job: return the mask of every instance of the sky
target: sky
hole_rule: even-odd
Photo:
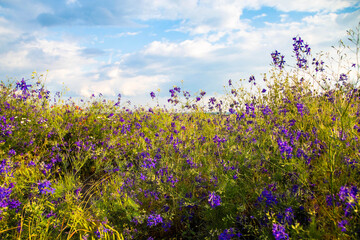
[[[221,94],[229,79],[235,82],[241,79],[247,79],[253,74],[257,80],[271,69],[271,53],[277,50],[285,56],[285,60],[290,60],[292,53],[292,38],[299,36],[310,45],[312,52],[331,51],[331,47],[346,36],[346,30],[356,27],[360,20],[360,0],[354,0],[151,0],[0,0],[0,80],[30,78],[33,71],[46,76],[46,85],[51,92],[61,91],[65,86],[68,90],[66,95],[76,98],[83,98],[100,93],[109,98],[114,98],[120,93],[124,101],[129,100],[136,105],[144,105],[151,102],[150,92],[155,91],[161,103],[170,97],[169,90],[175,85],[194,94],[203,89],[208,95]]]

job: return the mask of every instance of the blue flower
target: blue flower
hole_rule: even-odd
[[[96,238],[101,238],[101,235],[98,229],[93,233],[98,237]]]
[[[285,233],[285,227],[279,224],[273,224],[272,233],[273,231],[273,236],[274,236],[276,240],[280,240],[289,239],[289,237],[287,233]]]
[[[267,105],[266,107],[262,109],[262,112],[264,116],[269,115],[273,112],[272,111]]]
[[[214,105],[216,101],[216,99],[217,98],[213,97],[209,99],[209,104],[210,104]]]
[[[277,197],[273,195],[272,192],[266,189],[264,189],[262,193],[261,192],[261,196],[258,199],[258,201],[262,202],[265,198],[266,205],[267,207],[269,206],[276,205],[278,202],[276,198]]]
[[[279,146],[282,157],[285,158],[285,154],[286,152],[286,157],[288,158],[292,158],[292,154],[293,148],[289,145],[287,141],[281,141],[281,139],[280,139],[276,142],[278,142],[278,146]]]
[[[285,61],[284,62],[284,57],[283,55],[279,55],[281,54],[276,50],[275,52],[271,53],[271,54],[273,61],[274,64],[277,68],[278,66],[280,70],[284,67]]]
[[[44,194],[49,193],[54,194],[55,189],[50,187],[51,186],[51,182],[47,180],[46,180],[42,182],[38,182],[38,189],[40,194]]]
[[[298,112],[302,117],[304,114],[303,112],[304,108],[303,104],[299,103],[297,103],[296,106],[298,110]]]
[[[249,79],[249,83],[254,82],[253,84],[256,85],[255,80],[255,78],[252,74]]]
[[[163,228],[166,233],[171,227],[172,223],[171,221],[170,221],[166,222],[165,221],[162,225]]]
[[[141,173],[140,174],[140,179],[144,181],[146,180],[146,175],[145,175]]]
[[[9,157],[10,156],[16,155],[16,151],[12,149],[10,149],[8,153]]]
[[[293,38],[294,42],[293,47],[294,47],[294,51],[296,55],[297,59],[297,63],[296,65],[300,68],[302,68],[307,69],[308,67],[306,58],[306,55],[310,55],[311,48],[310,48],[308,44],[304,44],[303,40],[300,38],[295,37]]]
[[[334,201],[336,201],[334,193],[333,195],[327,195],[326,198],[327,206],[333,206]]]
[[[21,91],[22,89],[23,93],[27,93],[25,92],[29,89],[27,88],[32,86],[31,85],[27,85],[25,80],[24,79],[23,77],[21,82],[17,82],[16,85],[16,90],[20,89]]]
[[[346,74],[342,73],[341,75],[340,73],[339,81],[344,82],[348,80],[348,78]]]
[[[290,226],[293,222],[294,216],[293,210],[290,206],[289,208],[285,209],[285,220]]]
[[[156,159],[154,158],[145,158],[143,162],[143,166],[142,164],[141,167],[146,168],[155,168],[156,163]]]
[[[215,192],[211,192],[209,195],[208,200],[209,203],[212,208],[216,208],[214,207],[219,206],[221,205],[221,197],[215,194]]]
[[[339,195],[339,199],[343,201],[345,201],[349,193],[348,188],[343,186],[340,188],[339,194],[337,195]]]
[[[221,240],[225,240],[232,239],[234,237],[239,238],[243,235],[240,233],[238,233],[236,234],[234,229],[232,228],[228,229],[226,229],[219,235],[218,239]]]
[[[163,219],[162,219],[161,215],[157,214],[157,215],[155,214],[153,215],[149,215],[147,222],[147,225],[151,227],[151,226],[155,226],[160,223],[163,223]]]
[[[348,221],[347,220],[343,220],[338,223],[338,227],[341,228],[341,231],[344,232],[346,231],[346,226],[348,223]]]

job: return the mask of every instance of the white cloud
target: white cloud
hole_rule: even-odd
[[[159,88],[160,84],[170,81],[165,75],[157,75],[151,76],[139,75],[135,74],[130,71],[126,72],[120,68],[119,63],[112,66],[102,70],[103,78],[99,80],[99,76],[96,82],[83,83],[80,90],[81,95],[88,97],[92,94],[96,94],[101,93],[110,96],[114,96],[119,93],[124,95],[133,97],[139,95],[150,93],[150,91]]]
[[[78,45],[78,43],[65,39],[61,41],[47,40],[44,38],[39,39],[35,36],[32,36],[25,41],[14,39],[19,42],[13,46],[11,50],[0,53],[0,73],[20,77],[28,76],[32,71],[36,70],[41,73],[48,70],[47,79],[47,84],[51,85],[63,83],[72,91],[83,96],[89,96],[93,93],[100,93],[110,96],[114,96],[119,92],[130,97],[147,93],[151,89],[156,89],[163,83],[169,81],[166,75],[142,75],[131,69],[123,70],[117,61],[112,64],[98,61],[90,57],[84,57],[82,53],[85,48]]]
[[[127,36],[135,36],[141,33],[142,32],[123,32],[113,35],[107,35],[104,37],[113,38],[119,38]]]
[[[267,14],[263,13],[259,15],[253,17],[252,19],[257,19],[262,18],[267,16]]]
[[[247,24],[240,21],[240,16],[244,7],[257,8],[258,6],[257,1],[238,1],[232,0],[212,1],[208,0],[202,1],[189,0],[178,2],[167,0],[162,0],[156,1],[145,1],[149,7],[141,12],[140,18],[145,20],[152,19],[169,19],[174,20],[179,19],[183,19],[182,24],[176,30],[193,34],[206,34],[212,31],[230,31],[234,29],[238,29],[248,27]]]
[[[200,82],[212,84],[217,84],[217,89],[221,89],[222,86],[228,78],[236,79],[243,78],[248,78],[250,73],[259,76],[270,68],[271,59],[270,55],[275,49],[281,51],[285,56],[288,63],[293,63],[291,58],[292,52],[292,37],[299,35],[312,47],[314,53],[322,50],[327,51],[331,51],[331,45],[335,44],[345,33],[346,28],[354,27],[352,24],[359,22],[359,14],[356,12],[352,14],[321,13],[294,22],[268,23],[264,28],[255,28],[236,30],[224,33],[218,31],[220,37],[213,37],[214,41],[210,41],[211,34],[205,34],[194,39],[183,41],[179,43],[167,41],[156,41],[149,44],[141,54],[142,57],[149,60],[144,60],[144,66],[148,66],[148,61],[154,64],[158,61],[159,68],[167,72],[173,70],[175,77],[177,73],[192,72],[197,71],[200,76],[201,72],[209,74],[212,79],[207,79],[205,74],[203,78],[196,79]],[[190,63],[183,63],[180,59],[188,57],[193,58]],[[182,68],[175,71],[176,63],[182,62]],[[165,62],[163,58],[154,59],[153,56],[158,56],[167,57]],[[225,40],[220,43],[216,41],[222,38]],[[215,63],[210,67],[207,63],[209,62]],[[172,61],[170,59],[179,59]]]
[[[281,14],[280,17],[281,18],[280,22],[283,23],[287,21],[289,17],[289,15],[287,14]]]
[[[357,4],[359,5],[358,0],[302,0],[297,1],[279,0],[275,1],[271,0],[248,0],[244,1],[228,0],[215,1],[207,0],[200,1],[190,0],[176,2],[169,0],[159,0],[155,1],[145,0],[147,8],[138,12],[138,17],[144,20],[153,19],[169,19],[174,20],[179,19],[183,19],[182,23],[176,30],[190,33],[194,35],[203,34],[207,34],[211,32],[224,31],[228,32],[235,30],[251,29],[251,26],[240,18],[244,9],[253,9],[258,10],[264,7],[273,7],[280,11],[286,12],[297,11],[317,13],[324,13],[333,12],[353,6]],[[254,19],[266,16],[266,12],[262,14],[254,17]],[[284,14],[281,19],[285,21]]]
[[[0,17],[0,45],[4,46],[8,43],[9,39],[12,39],[18,37],[19,35],[18,31],[16,31],[16,29],[11,26],[12,24],[6,19],[2,17]],[[1,53],[1,48],[0,51]]]
[[[359,2],[356,0],[315,0],[317,1],[312,0],[292,1],[286,0],[279,0],[275,1],[271,0],[261,0],[260,3],[267,6],[274,7],[281,11],[288,12],[292,11],[315,12],[333,12],[349,7],[353,6]]]
[[[79,2],[76,0],[66,0],[66,4],[69,5],[74,4]]]
[[[219,49],[224,48],[224,45],[220,44],[213,44],[205,39],[198,38],[191,40],[186,40],[182,42],[178,43],[155,41],[151,43],[145,48],[144,53],[146,55],[153,55],[167,57],[188,57],[206,59],[213,56],[213,52]]]

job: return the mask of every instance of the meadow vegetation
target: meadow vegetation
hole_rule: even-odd
[[[93,96],[79,104],[71,100],[62,100],[60,92],[51,96],[41,80],[43,76],[34,74],[31,79],[0,84],[0,239],[356,239],[360,238],[359,192],[360,174],[360,103],[359,26],[354,30],[348,30],[352,56],[345,56],[344,52],[347,47],[342,41],[337,49],[339,56],[335,59],[326,59],[324,54],[312,56],[310,47],[298,36],[294,38],[293,50],[296,64],[292,67],[286,64],[284,56],[276,51],[271,54],[273,67],[259,85],[251,75],[247,90],[241,84],[229,80],[226,97],[222,99],[213,97],[206,99],[206,91],[201,91],[194,95],[176,86],[170,90],[169,104],[179,109],[152,107],[130,109],[122,104],[121,96],[115,101]],[[156,93],[151,92],[149,98],[157,99]],[[330,61],[340,68],[330,68]]]

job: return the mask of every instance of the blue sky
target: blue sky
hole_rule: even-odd
[[[121,92],[124,100],[131,100],[134,105],[146,105],[150,100],[149,93],[160,88],[159,100],[164,103],[169,96],[168,89],[174,85],[180,86],[185,90],[195,93],[201,89],[207,91],[209,95],[220,94],[230,78],[234,81],[248,78],[252,74],[258,79],[270,69],[271,52],[277,49],[289,60],[291,55],[292,37],[301,36],[312,48],[313,52],[330,51],[340,38],[344,38],[347,29],[354,28],[360,20],[360,5],[358,0],[236,0],[185,0],[179,1],[165,0],[0,0],[0,80],[30,78],[33,71],[47,74],[46,84],[51,91],[61,90],[64,84],[69,90],[67,96],[82,97],[100,93],[110,98]]]

